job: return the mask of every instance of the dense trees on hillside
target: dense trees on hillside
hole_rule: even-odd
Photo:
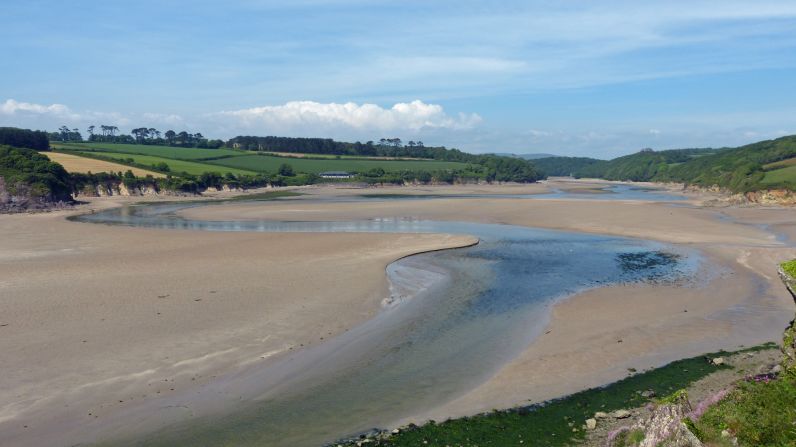
[[[686,149],[657,151],[645,150],[608,161],[562,157],[555,157],[535,160],[536,165],[548,175],[570,174],[576,177],[589,178],[600,178],[612,180],[678,182],[709,187],[718,186],[737,192],[742,192],[773,188],[796,189],[796,184],[786,179],[781,181],[764,181],[767,172],[777,168],[768,165],[784,160],[796,158],[796,136],[788,136],[777,139],[764,141],[736,148],[706,149]]]
[[[52,162],[45,156],[32,149],[0,146],[0,203],[0,207],[6,207],[10,201],[28,201],[34,204],[41,204],[49,202],[71,201],[70,176],[60,164]]]
[[[655,180],[668,181],[678,181],[705,186],[717,185],[741,192],[762,189],[766,187],[781,187],[793,189],[796,185],[789,183],[763,185],[761,182],[766,174],[768,164],[796,157],[796,136],[790,136],[772,140],[763,141],[733,149],[724,150],[708,156],[694,158],[684,163],[672,166],[667,170],[658,174]]]
[[[4,145],[22,148],[26,148],[40,150],[49,150],[49,142],[47,133],[42,131],[36,131],[11,127],[0,127],[0,145]]]
[[[547,176],[572,176],[591,165],[603,161],[597,159],[585,157],[557,157],[548,157],[533,159],[532,163]]]
[[[715,153],[716,149],[688,149],[657,151],[647,149],[631,155],[621,157],[608,161],[597,162],[581,168],[574,174],[581,177],[594,177],[614,180],[649,181],[668,170],[670,166],[686,162],[695,157],[704,156]]]

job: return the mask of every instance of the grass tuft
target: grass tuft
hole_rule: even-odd
[[[793,260],[789,261],[787,261],[782,263],[781,266],[784,272],[791,276],[792,278],[796,279],[796,259]]]

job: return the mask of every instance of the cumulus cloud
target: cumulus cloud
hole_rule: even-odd
[[[174,114],[151,113],[133,114],[124,114],[116,112],[111,112],[84,110],[76,111],[63,104],[55,103],[47,105],[20,101],[13,99],[8,99],[0,104],[0,115],[8,116],[10,120],[17,125],[54,129],[63,124],[78,125],[103,124],[121,126],[139,125],[148,126],[182,126],[186,124],[182,116]]]
[[[67,106],[60,104],[56,104],[44,105],[17,101],[13,99],[7,99],[0,107],[0,112],[7,115],[25,114],[40,115],[47,115],[65,118],[72,120],[79,119],[80,116],[71,111]]]
[[[338,103],[321,103],[310,101],[292,101],[281,105],[267,106],[231,111],[220,112],[221,116],[236,119],[242,126],[262,129],[266,131],[320,128],[327,129],[331,128],[370,131],[417,131],[433,129],[448,129],[455,130],[472,128],[482,121],[481,117],[475,113],[452,116],[446,113],[442,106],[416,100],[408,103],[398,103],[389,108],[384,108],[374,104]]]

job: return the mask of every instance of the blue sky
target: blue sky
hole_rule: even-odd
[[[115,124],[125,131],[142,126],[198,132],[223,139],[239,134],[313,136],[363,141],[395,136],[477,152],[541,152],[609,158],[647,147],[662,148],[737,145],[796,132],[796,1],[502,1],[437,1],[295,0],[288,2],[246,0],[210,1],[4,1],[0,24],[0,124],[53,130],[63,124],[84,129],[91,124]]]

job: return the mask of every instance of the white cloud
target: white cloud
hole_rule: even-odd
[[[658,129],[650,129],[649,132],[651,135],[655,135],[656,136],[661,134],[661,131]]]
[[[81,117],[77,114],[73,113],[67,106],[60,104],[56,104],[44,105],[17,101],[13,99],[7,99],[0,107],[0,112],[7,115],[25,114],[40,115],[47,115],[75,120]]]
[[[291,101],[281,105],[267,106],[231,111],[222,111],[219,115],[236,119],[241,126],[259,129],[265,131],[292,131],[300,129],[310,130],[318,128],[325,129],[368,131],[418,131],[432,129],[447,129],[456,130],[473,128],[483,120],[476,113],[468,114],[461,113],[454,117],[447,114],[441,105],[425,103],[419,99],[408,103],[398,103],[389,108],[383,108],[375,104],[337,103],[321,103],[310,101]]]

